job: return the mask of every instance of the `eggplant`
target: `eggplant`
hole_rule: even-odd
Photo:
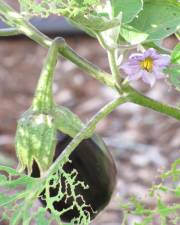
[[[94,134],[91,138],[83,140],[77,147],[73,152],[70,157],[71,162],[64,166],[63,169],[68,172],[72,171],[72,169],[76,169],[78,173],[77,179],[82,181],[90,187],[87,189],[81,188],[77,188],[76,195],[81,194],[86,203],[92,207],[93,211],[87,208],[88,212],[89,210],[91,220],[95,218],[98,213],[106,207],[110,200],[116,184],[116,176],[117,172],[115,164],[113,159],[111,155],[103,141],[98,135]],[[72,139],[71,137],[58,131],[57,138],[57,143],[54,157],[54,161],[55,161]],[[63,214],[60,219],[65,222],[71,222],[75,218],[79,216],[78,210],[74,207],[73,210],[70,210]],[[63,200],[54,203],[54,208],[59,211],[60,211],[72,205],[72,200],[65,201],[65,198],[63,202]],[[34,163],[32,172],[31,176],[35,177],[39,177],[40,173],[37,164]],[[58,189],[58,184],[57,187],[50,189],[50,195],[53,196],[57,195]],[[40,198],[41,203],[45,206],[46,202],[43,197],[43,192]],[[64,181],[61,179],[61,185],[64,186]]]

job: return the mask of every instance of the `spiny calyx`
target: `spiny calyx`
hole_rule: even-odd
[[[33,161],[36,161],[39,167],[41,175],[47,170],[50,166],[52,162],[54,154],[56,143],[56,127],[53,121],[52,115],[48,115],[34,112],[31,109],[23,114],[22,118],[18,121],[18,125],[16,135],[16,148],[17,156],[19,160],[19,169],[23,171],[26,167],[30,176],[32,169]]]

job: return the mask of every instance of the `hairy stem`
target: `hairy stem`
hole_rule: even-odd
[[[63,151],[53,164],[48,171],[45,176],[45,178],[49,176],[53,173],[58,169],[59,165],[64,165],[68,160],[70,155],[73,151],[80,143],[83,139],[90,137],[93,133],[96,127],[97,123],[107,116],[109,114],[116,108],[120,105],[126,102],[128,102],[128,96],[123,96],[116,99],[114,100],[105,106],[97,113],[95,115],[87,124],[73,139],[69,144]]]

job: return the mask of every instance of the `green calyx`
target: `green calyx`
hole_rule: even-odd
[[[38,113],[37,114],[31,110],[26,111],[20,120],[18,121],[18,125],[16,135],[16,148],[17,156],[19,160],[19,166],[20,172],[26,168],[27,168],[29,176],[31,174],[32,170],[33,161],[36,161],[40,170],[41,175],[48,169],[51,164],[53,160],[54,153],[56,142],[56,128],[51,115],[42,114]]]
[[[17,155],[19,162],[19,170],[22,171],[27,168],[28,174],[30,175],[32,171],[33,162],[35,161],[38,165],[40,171],[41,177],[44,172],[48,170],[53,160],[56,144],[56,138],[58,130],[65,134],[73,137],[84,127],[80,119],[69,110],[64,107],[60,106],[61,107],[56,106],[53,100],[52,86],[55,67],[57,62],[58,46],[64,44],[64,39],[58,38],[53,41],[51,46],[39,79],[32,105],[29,110],[25,112],[19,120],[16,133],[16,149]]]
[[[17,155],[19,162],[19,170],[22,171],[27,168],[29,176],[32,171],[33,162],[35,161],[39,166],[41,176],[49,168],[52,163],[54,155],[57,140],[56,142],[57,131],[59,130],[63,133],[73,137],[81,130],[84,126],[78,117],[71,112],[71,111],[64,107],[58,107],[54,106],[51,113],[47,114],[35,111],[31,108],[23,114],[21,118],[19,119],[16,134],[16,149]]]

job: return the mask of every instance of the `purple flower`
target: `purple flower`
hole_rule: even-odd
[[[170,61],[170,57],[169,55],[161,54],[157,53],[155,49],[151,48],[150,48],[143,53],[136,53],[129,56],[128,62],[124,63],[120,68],[128,75],[128,79],[129,81],[133,80],[137,80],[141,78],[144,82],[148,84],[152,87],[155,84],[156,80],[160,79],[165,78],[165,76],[163,72],[163,69],[167,67],[169,65]]]

